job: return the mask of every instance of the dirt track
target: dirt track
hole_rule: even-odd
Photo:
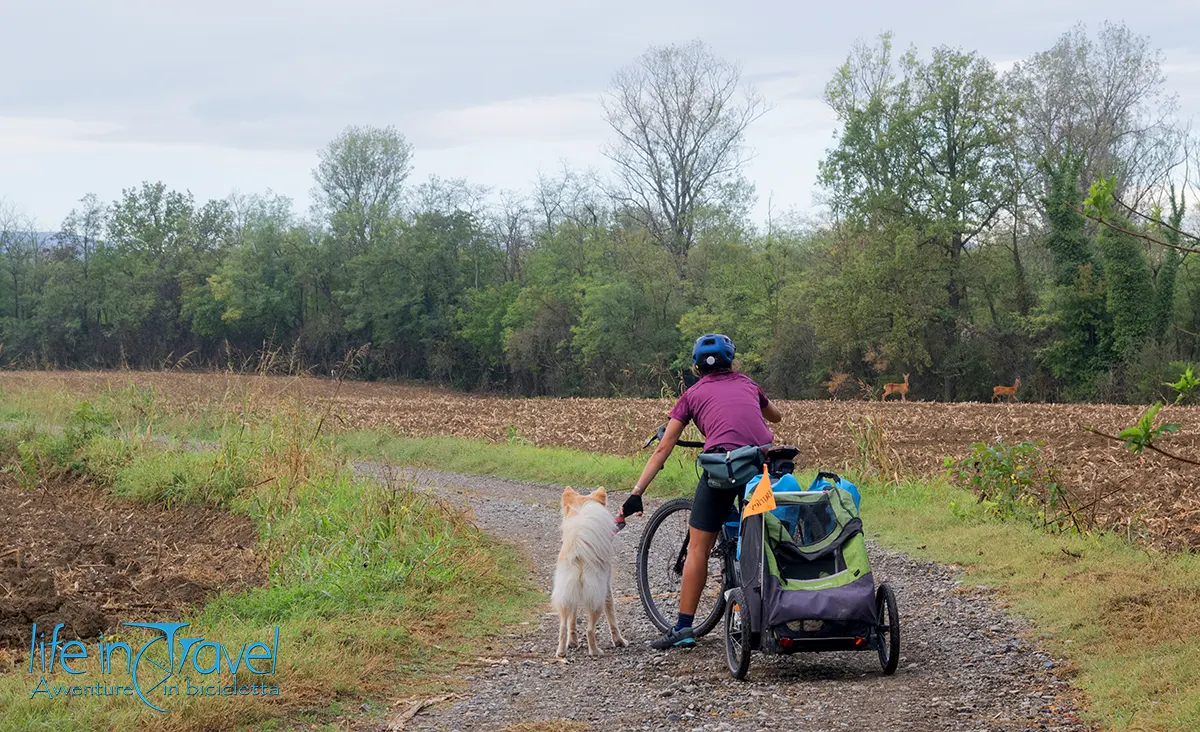
[[[659,653],[645,645],[654,633],[637,599],[631,562],[644,519],[636,519],[619,537],[618,616],[631,646],[614,650],[602,624],[599,635],[604,656],[596,660],[573,648],[565,665],[553,660],[558,620],[546,613],[530,625],[496,630],[496,639],[478,648],[479,660],[463,666],[463,699],[424,710],[407,724],[406,730],[500,730],[511,724],[573,720],[596,729],[744,729],[1081,730],[1070,686],[1057,675],[1062,669],[1028,637],[1028,622],[1006,615],[986,591],[960,585],[951,570],[871,547],[876,581],[887,581],[897,590],[902,629],[902,662],[895,676],[883,677],[875,653],[844,653],[774,658],[755,654],[748,682],[734,682],[726,672],[721,628],[702,640],[696,650]],[[416,470],[416,480],[443,496],[466,503],[480,526],[496,536],[519,544],[529,555],[536,583],[548,593],[559,540],[557,508],[561,487]],[[576,729],[548,724],[515,728],[525,730]],[[624,496],[613,496],[610,513]],[[648,513],[658,504],[647,500]]]

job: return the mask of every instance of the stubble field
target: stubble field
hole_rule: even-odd
[[[776,428],[777,442],[799,446],[798,466],[848,471],[852,475],[868,466],[905,475],[928,476],[945,472],[945,459],[966,456],[974,443],[1037,441],[1079,518],[1158,547],[1177,549],[1200,547],[1200,498],[1195,494],[1198,468],[1154,454],[1132,455],[1123,445],[1085,431],[1088,426],[1113,435],[1135,422],[1144,409],[1140,406],[830,401],[782,401],[783,422]],[[328,411],[328,428],[338,430],[383,429],[405,436],[455,436],[501,442],[514,440],[627,456],[633,460],[648,435],[666,419],[671,399],[532,399],[471,395],[431,387],[295,377],[169,372],[9,372],[0,374],[0,388],[13,392],[50,389],[82,397],[131,385],[155,390],[159,404],[184,420],[217,411],[265,408],[288,402]],[[1160,420],[1180,424],[1179,433],[1163,438],[1161,445],[1176,454],[1200,460],[1200,408],[1170,407],[1161,412]]]

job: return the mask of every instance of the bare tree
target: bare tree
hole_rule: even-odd
[[[498,209],[492,218],[497,240],[506,255],[506,279],[510,281],[519,280],[521,276],[521,255],[530,245],[533,227],[528,199],[519,193],[511,191],[501,191]]]
[[[487,209],[487,199],[491,192],[487,186],[471,183],[461,178],[444,179],[436,175],[431,175],[427,181],[416,186],[409,196],[408,206],[412,213],[439,213],[449,215],[457,211],[462,211],[477,217],[485,216]]]
[[[568,179],[566,175],[561,177],[553,178],[539,170],[534,192],[534,199],[541,217],[543,230],[548,237],[553,237],[562,215],[567,188]]]
[[[675,258],[680,267],[695,239],[698,213],[713,203],[747,160],[743,137],[748,126],[767,111],[765,101],[751,88],[739,95],[740,66],[718,57],[700,40],[684,45],[653,46],[633,64],[617,72],[603,101],[606,120],[616,133],[616,140],[604,152],[616,164],[620,185],[617,198]]]
[[[605,216],[599,179],[595,170],[580,171],[572,170],[564,160],[560,175],[553,177],[539,171],[533,197],[540,216],[544,233],[552,237],[565,221],[584,228],[598,227]]]
[[[246,194],[236,190],[225,199],[230,213],[230,235],[235,243],[242,245],[246,244],[249,234],[253,229],[269,224],[283,229],[295,225],[295,220],[292,210],[292,202],[290,198],[268,189],[264,194],[254,193]]]
[[[551,176],[539,171],[532,200],[539,220],[533,234],[546,245],[555,247],[560,257],[559,264],[582,277],[587,271],[587,247],[610,221],[610,212],[598,174],[593,168],[584,171],[574,170],[564,160],[560,175]]]
[[[1123,196],[1136,203],[1149,193],[1161,188],[1178,160],[1183,138],[1173,119],[1178,107],[1176,96],[1166,93],[1161,52],[1152,49],[1148,37],[1134,35],[1125,25],[1103,24],[1093,42],[1082,23],[1063,35],[1050,50],[1037,54],[1013,68],[1011,81],[1022,100],[1022,145],[1031,167],[1042,155],[1053,164],[1069,152],[1085,157],[1080,181],[1083,191],[1098,178],[1116,176]],[[1038,194],[1045,193],[1045,180]]]
[[[40,245],[34,222],[14,205],[0,199],[0,252],[7,275],[11,280],[12,286],[13,308],[12,317],[19,321],[28,316],[27,308],[23,310],[22,294],[28,289],[27,282],[31,270],[35,265]]]

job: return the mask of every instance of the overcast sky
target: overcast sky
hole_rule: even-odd
[[[145,179],[192,191],[198,200],[269,189],[293,198],[298,210],[307,210],[316,150],[349,124],[394,124],[416,146],[414,177],[461,177],[496,188],[528,189],[540,169],[552,171],[565,159],[577,167],[606,165],[599,148],[607,135],[598,100],[613,73],[653,44],[702,38],[722,55],[735,60],[775,108],[751,128],[749,140],[756,156],[746,172],[759,189],[758,219],[772,194],[775,209],[812,210],[816,165],[831,141],[833,119],[819,98],[824,85],[856,39],[892,30],[898,47],[949,44],[980,51],[999,65],[1047,48],[1075,22],[1124,21],[1166,53],[1168,85],[1178,93],[1185,115],[1200,115],[1200,1],[1148,0],[1144,2],[1033,0],[987,3],[911,1],[857,2],[615,0],[588,4],[548,0],[393,2],[354,0],[212,0],[184,3],[167,0],[0,0],[0,196],[34,217],[42,229],[54,229],[84,192],[109,200]]]

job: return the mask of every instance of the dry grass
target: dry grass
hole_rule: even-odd
[[[940,474],[945,456],[964,457],[974,442],[1042,440],[1049,463],[1056,468],[1074,506],[1085,508],[1087,521],[1168,548],[1200,548],[1200,496],[1195,495],[1196,468],[1156,455],[1135,457],[1118,444],[1083,431],[1089,425],[1113,434],[1136,421],[1142,410],[1139,406],[829,401],[785,401],[780,403],[784,418],[777,437],[802,449],[797,464],[855,470],[874,460],[881,477]],[[56,389],[80,395],[133,384],[157,390],[160,400],[179,420],[194,420],[214,411],[237,410],[287,399],[332,410],[326,429],[384,429],[406,436],[457,436],[506,442],[518,439],[542,446],[554,445],[619,455],[631,455],[664,418],[672,403],[663,399],[524,399],[468,395],[434,387],[358,382],[337,383],[330,379],[165,372],[12,372],[0,374],[0,387],[12,391]],[[1200,408],[1165,408],[1163,417],[1181,425],[1181,431],[1163,443],[1178,454],[1200,459]],[[886,432],[886,454],[879,451],[871,432]]]

